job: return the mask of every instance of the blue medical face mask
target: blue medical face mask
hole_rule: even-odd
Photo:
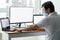
[[[43,11],[42,12],[43,17],[44,16],[48,16],[48,14]]]

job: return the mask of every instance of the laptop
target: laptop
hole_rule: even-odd
[[[8,18],[5,18],[1,20],[1,23],[2,31],[12,31],[10,30],[10,26],[9,19]]]

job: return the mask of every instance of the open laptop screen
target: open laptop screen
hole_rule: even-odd
[[[10,19],[6,18],[1,20],[1,24],[2,30],[8,30],[6,31],[10,30],[10,27],[9,20]]]

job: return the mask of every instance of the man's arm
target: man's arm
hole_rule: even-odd
[[[38,28],[39,28],[37,24],[35,24],[27,26],[27,28],[33,29],[34,30]]]
[[[28,31],[35,30],[40,27],[37,26],[37,24],[32,24],[34,25],[29,25],[24,29],[22,30]]]
[[[23,31],[28,31],[37,30],[44,29],[44,27],[38,27],[38,25],[37,24],[33,24],[33,25],[26,26],[28,27],[22,30]]]
[[[27,26],[28,27],[24,30],[32,30],[41,29],[39,28],[44,29],[45,29],[47,22],[47,18],[44,18],[44,19],[40,21],[36,24],[31,25]]]

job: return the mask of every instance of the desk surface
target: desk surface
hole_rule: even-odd
[[[41,32],[45,32],[45,29],[38,29],[40,30],[36,30],[28,31],[24,31],[20,32],[16,31],[5,31],[6,33],[11,34],[15,34],[26,33],[32,33]]]
[[[14,31],[13,32],[9,31],[2,31],[2,35],[4,35],[3,38],[4,40],[5,36],[6,35],[7,35],[6,39],[7,38],[10,40],[12,39],[10,38],[22,37],[26,37],[35,36],[46,35],[45,30],[43,29],[39,29],[41,30],[37,30],[27,31],[18,32]],[[1,37],[2,37],[2,36],[1,35]],[[8,36],[9,36],[9,37],[8,38]]]

